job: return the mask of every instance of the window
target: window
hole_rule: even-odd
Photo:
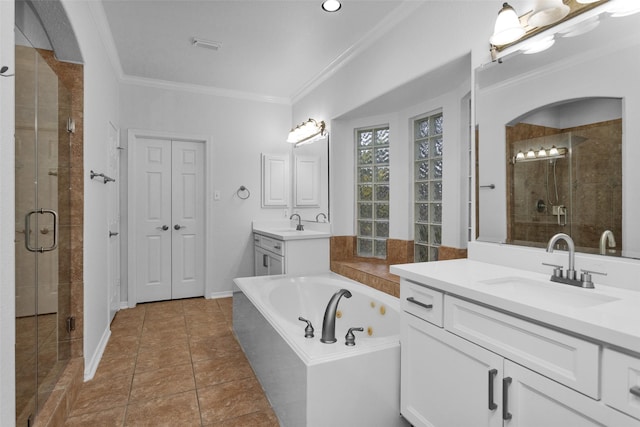
[[[389,128],[387,126],[365,129],[359,129],[356,133],[356,203],[357,252],[358,256],[369,257],[386,258],[386,241],[389,235]]]
[[[443,152],[443,114],[439,113],[414,120],[414,228],[415,232],[414,241],[414,258],[416,262],[433,261],[438,260],[438,249],[441,243],[442,231],[442,202]]]

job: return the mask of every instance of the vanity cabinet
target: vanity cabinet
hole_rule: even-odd
[[[624,399],[611,394],[611,405],[600,400],[601,345],[453,296],[402,278],[401,283],[401,298],[404,312],[401,317],[401,414],[416,427],[501,426],[533,427],[602,426],[640,426],[640,420],[628,416],[617,410],[628,401],[628,389]],[[426,311],[437,309],[440,300],[443,323],[417,311],[414,306]],[[629,370],[617,369],[630,378],[631,386],[640,382],[640,378],[631,375]],[[609,356],[612,365],[620,366],[614,354]],[[604,375],[602,383],[612,382]],[[631,366],[635,359],[622,366]],[[632,409],[624,412],[634,415]]]
[[[324,273],[329,271],[329,237],[290,240],[274,238],[254,231],[254,276],[286,274],[296,276]]]

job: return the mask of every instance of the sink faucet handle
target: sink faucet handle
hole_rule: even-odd
[[[553,274],[553,276],[559,278],[563,277],[563,266],[549,263],[542,263],[542,265],[553,267],[554,267]]]
[[[596,274],[600,275],[607,276],[607,273],[600,272],[583,269],[581,269],[581,278],[582,286],[585,288],[590,288],[590,289],[594,288],[594,284],[592,280],[592,274]]]
[[[360,332],[364,331],[364,327],[351,327],[353,328],[349,328],[347,333],[345,336],[346,342],[345,340],[345,345],[350,346],[355,346],[355,336],[352,331],[360,331]]]
[[[314,336],[314,329],[310,321],[301,317],[299,317],[298,320],[305,322],[306,322],[307,326],[305,328],[305,338],[313,338]]]

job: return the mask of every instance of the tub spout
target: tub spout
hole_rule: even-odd
[[[338,303],[342,296],[349,298],[352,296],[351,292],[345,289],[341,289],[332,296],[326,308],[324,315],[322,331],[322,337],[320,341],[324,343],[335,343],[337,340],[335,336],[335,322]]]

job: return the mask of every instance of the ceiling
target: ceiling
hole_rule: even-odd
[[[337,13],[326,13],[321,8],[321,0],[235,0],[231,1],[153,0],[102,0],[106,19],[125,78],[142,78],[174,83],[202,86],[222,90],[292,100],[321,80],[324,73],[331,72],[360,48],[380,36],[398,21],[398,16],[420,3],[416,1],[388,0],[343,0],[343,7]],[[193,37],[219,42],[222,46],[217,50],[192,46]]]

